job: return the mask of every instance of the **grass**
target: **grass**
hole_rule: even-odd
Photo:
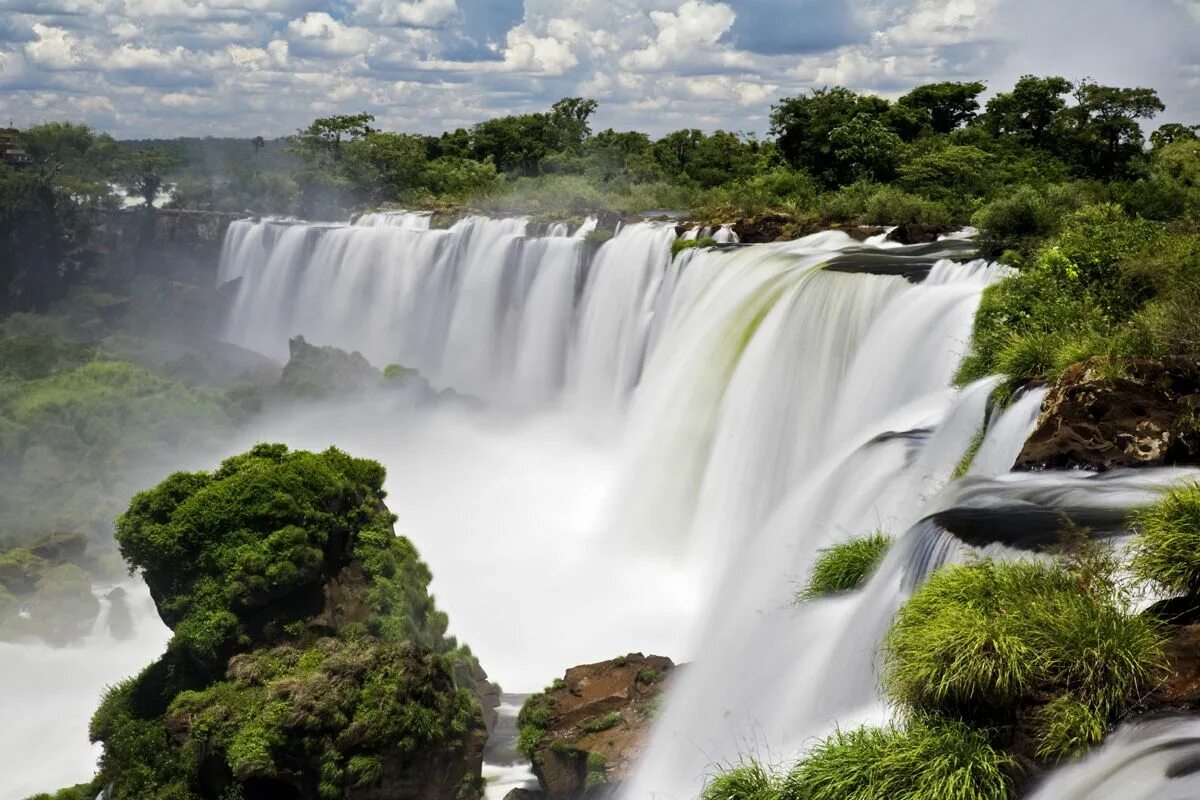
[[[981,426],[973,436],[951,476],[951,480],[956,480],[965,476],[978,453],[986,437],[986,426]]]
[[[1070,693],[1110,719],[1124,710],[1137,693],[1151,684],[1162,665],[1162,634],[1151,620],[1127,612],[1108,571],[1111,564],[1091,558],[1076,564],[1037,562],[982,562],[939,570],[898,613],[884,644],[884,690],[893,700],[914,711],[959,714],[975,719],[1010,718],[1020,706],[1035,703],[1044,692]]]
[[[808,584],[798,595],[797,600],[805,600],[855,590],[865,582],[879,565],[891,544],[891,537],[880,530],[867,536],[855,538],[821,550],[812,569]]]
[[[1073,756],[1103,740],[1108,728],[1108,719],[1102,711],[1070,695],[1062,695],[1036,711],[1035,718],[1037,747],[1035,752],[1038,758],[1050,762],[1056,762]]]
[[[603,716],[588,722],[583,725],[583,730],[587,733],[596,733],[611,729],[621,723],[622,719],[619,713],[615,712],[611,712]]]
[[[707,783],[701,793],[700,800],[779,800],[782,784],[779,776],[759,761],[752,758],[746,758],[737,764],[713,776]]]
[[[922,716],[910,720],[904,727],[864,728],[837,732],[817,746],[806,760],[801,761],[786,777],[780,793],[781,800],[1003,800],[1014,796],[1014,780],[1020,770],[1015,759],[992,745],[988,733],[958,721]]]
[[[1133,514],[1132,521],[1137,531],[1132,544],[1131,570],[1137,578],[1155,583],[1173,592],[1195,594],[1200,590],[1200,483],[1188,482],[1174,487],[1166,491],[1155,505]]]

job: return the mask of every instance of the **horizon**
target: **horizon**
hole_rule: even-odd
[[[543,110],[560,97],[583,96],[600,101],[592,129],[643,130],[656,136],[681,128],[721,129],[764,136],[771,104],[817,87],[837,85],[894,99],[916,85],[944,80],[986,80],[985,100],[1023,74],[1056,75],[1120,86],[1157,88],[1168,109],[1153,124],[1200,120],[1200,7],[1198,0],[1159,0],[1150,8],[1132,8],[1115,0],[1092,3],[1070,0],[1045,9],[1029,0],[878,0],[853,4],[828,0],[655,0],[649,3],[577,0],[488,3],[481,0],[107,0],[0,0],[0,7],[13,13],[0,24],[0,118],[22,128],[48,121],[76,120],[121,139],[286,137],[319,116],[367,111],[385,129],[432,135],[502,115]]]

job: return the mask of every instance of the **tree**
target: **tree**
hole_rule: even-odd
[[[994,136],[1013,136],[1023,143],[1037,146],[1050,145],[1051,127],[1056,117],[1066,106],[1065,98],[1074,88],[1072,83],[1061,77],[1038,77],[1026,75],[1019,79],[1011,92],[998,94],[987,103],[986,112],[981,121],[985,129]]]
[[[849,121],[832,130],[829,135],[829,142],[838,165],[838,182],[843,183],[855,181],[884,181],[893,177],[899,160],[902,141],[879,117],[862,112]]]
[[[1060,137],[1059,144],[1074,161],[1094,176],[1109,179],[1124,171],[1132,160],[1142,155],[1144,136],[1138,120],[1151,119],[1165,108],[1154,89],[1142,88],[1123,88],[1104,86],[1085,79],[1075,88],[1076,105],[1056,115],[1055,131]]]
[[[151,147],[138,150],[127,156],[124,169],[124,183],[128,191],[143,198],[147,207],[152,205],[165,181],[165,174],[179,163],[177,157],[160,148]]]
[[[770,131],[782,156],[793,166],[806,171],[830,185],[837,185],[844,171],[834,153],[834,147],[830,140],[831,132],[862,114],[872,117],[881,117],[889,112],[890,104],[882,98],[858,94],[841,86],[811,90],[810,94],[792,98],[783,98],[778,105],[773,106],[770,119]]]
[[[986,88],[986,84],[981,82],[941,82],[917,87],[899,99],[898,105],[919,110],[928,114],[932,128],[936,133],[947,134],[974,119],[979,108],[978,97]]]
[[[565,98],[556,102],[551,108],[550,114],[554,136],[553,148],[559,151],[579,148],[591,133],[588,120],[598,106],[597,100],[581,98]]]
[[[1156,151],[1168,145],[1180,142],[1190,142],[1200,140],[1200,125],[1186,125],[1175,123],[1169,123],[1160,127],[1151,134],[1150,140],[1152,148]]]

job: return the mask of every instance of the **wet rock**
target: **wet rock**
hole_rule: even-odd
[[[1172,359],[1130,359],[1118,365],[1109,360],[1095,359],[1070,367],[1045,398],[1038,423],[1017,460],[1016,468],[1028,470],[1074,468],[1102,471],[1118,468],[1196,463],[1200,454],[1200,431],[1192,410],[1200,399],[1200,360],[1176,358]]]
[[[771,242],[791,238],[788,234],[789,229],[794,227],[795,221],[791,216],[784,214],[764,214],[753,218],[744,218],[733,224],[732,229],[737,234],[739,242],[746,244]]]
[[[852,226],[838,229],[845,233],[858,242],[862,242],[885,233],[887,228],[879,226]]]
[[[555,800],[607,794],[628,776],[644,745],[664,691],[669,687],[678,668],[666,657],[634,653],[613,660],[571,668],[546,691],[527,700],[519,719],[523,746],[547,800]]]
[[[503,800],[542,800],[546,796],[540,791],[521,788],[514,788],[504,796]]]
[[[940,236],[953,232],[957,228],[953,226],[916,223],[907,223],[896,227],[887,235],[887,240],[905,245],[920,244],[936,242]]]

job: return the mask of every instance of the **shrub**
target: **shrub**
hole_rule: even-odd
[[[868,536],[855,538],[821,550],[812,569],[808,584],[800,594],[798,599],[808,599],[857,589],[868,579],[886,554],[893,540],[881,530]]]
[[[888,185],[879,188],[867,199],[861,218],[862,222],[871,225],[897,225],[915,223],[937,225],[947,225],[953,222],[952,216],[945,206],[918,196],[907,193],[896,187]]]
[[[1167,490],[1155,504],[1134,514],[1131,520],[1137,531],[1132,543],[1131,570],[1136,577],[1144,581],[1153,582],[1171,591],[1193,595],[1200,593],[1200,483],[1191,482],[1178,485]]]
[[[780,793],[781,800],[960,800],[1006,800],[1014,795],[1014,783],[1020,768],[1012,757],[992,746],[987,731],[977,730],[959,721],[924,716],[912,719],[902,728],[862,728],[847,732],[839,731],[821,743],[787,775]]]
[[[700,800],[776,800],[780,799],[781,782],[778,776],[756,759],[743,759],[740,763],[725,770],[712,777],[704,787],[700,796]]]
[[[901,608],[885,640],[883,685],[889,697],[917,712],[959,713],[975,718],[1009,720],[1023,704],[1034,703],[1045,691],[1068,693],[1109,719],[1124,711],[1135,694],[1149,685],[1162,665],[1162,634],[1146,617],[1127,613],[1111,576],[1111,562],[1091,556],[1075,564],[1032,562],[997,563],[989,561],[941,569]]]
[[[981,208],[972,218],[972,224],[979,229],[978,243],[982,254],[989,257],[997,257],[1006,250],[1030,251],[1059,230],[1065,216],[1075,205],[1067,198],[1024,185],[1008,195],[992,201]]]

